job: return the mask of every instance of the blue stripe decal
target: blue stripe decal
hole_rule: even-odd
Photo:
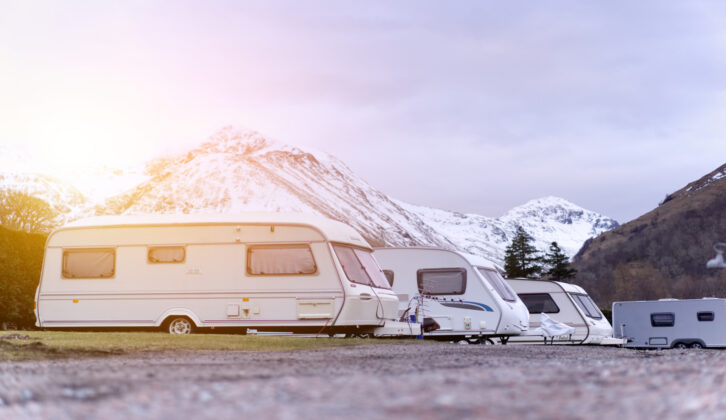
[[[466,303],[474,305],[481,307],[485,310],[490,312],[494,312],[492,308],[482,303],[469,301],[465,301],[462,303]]]

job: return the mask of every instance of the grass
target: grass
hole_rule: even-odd
[[[367,340],[351,339],[309,338],[285,336],[253,336],[226,334],[171,335],[161,332],[78,332],[56,331],[2,331],[0,335],[0,361],[37,360],[41,359],[97,357],[138,352],[184,350],[265,351],[289,351],[358,345],[372,343],[384,343],[401,342],[401,340]]]

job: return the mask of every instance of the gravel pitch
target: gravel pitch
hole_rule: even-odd
[[[275,353],[200,351],[151,353],[99,358],[0,363],[0,418],[7,419],[105,419],[156,418],[160,419],[235,418],[284,419],[313,418],[424,418],[428,419],[489,418],[556,419],[581,418],[723,418],[726,408],[726,350],[676,350],[650,351],[580,346],[465,345],[445,343],[413,342],[409,344],[370,344],[354,347]]]

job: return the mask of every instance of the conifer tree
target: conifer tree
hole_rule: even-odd
[[[536,248],[531,244],[534,239],[519,225],[511,244],[505,249],[505,270],[507,278],[537,278],[542,270],[542,266],[540,265],[541,259]]]
[[[561,249],[556,242],[552,242],[543,260],[549,269],[545,274],[552,280],[557,280],[555,281],[570,279],[575,277],[577,270],[573,269],[570,264],[569,259],[567,256]]]

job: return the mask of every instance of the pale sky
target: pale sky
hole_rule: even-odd
[[[287,144],[324,150],[337,156],[371,184],[393,197],[418,204],[494,216],[536,197],[556,195],[625,222],[653,208],[666,195],[726,162],[726,1],[425,2],[342,2],[86,1],[33,2],[0,0],[0,144],[5,152],[23,148],[38,157],[27,170],[50,170],[61,162],[68,166],[99,162],[114,166],[137,162],[199,142],[227,124],[253,129]]]

